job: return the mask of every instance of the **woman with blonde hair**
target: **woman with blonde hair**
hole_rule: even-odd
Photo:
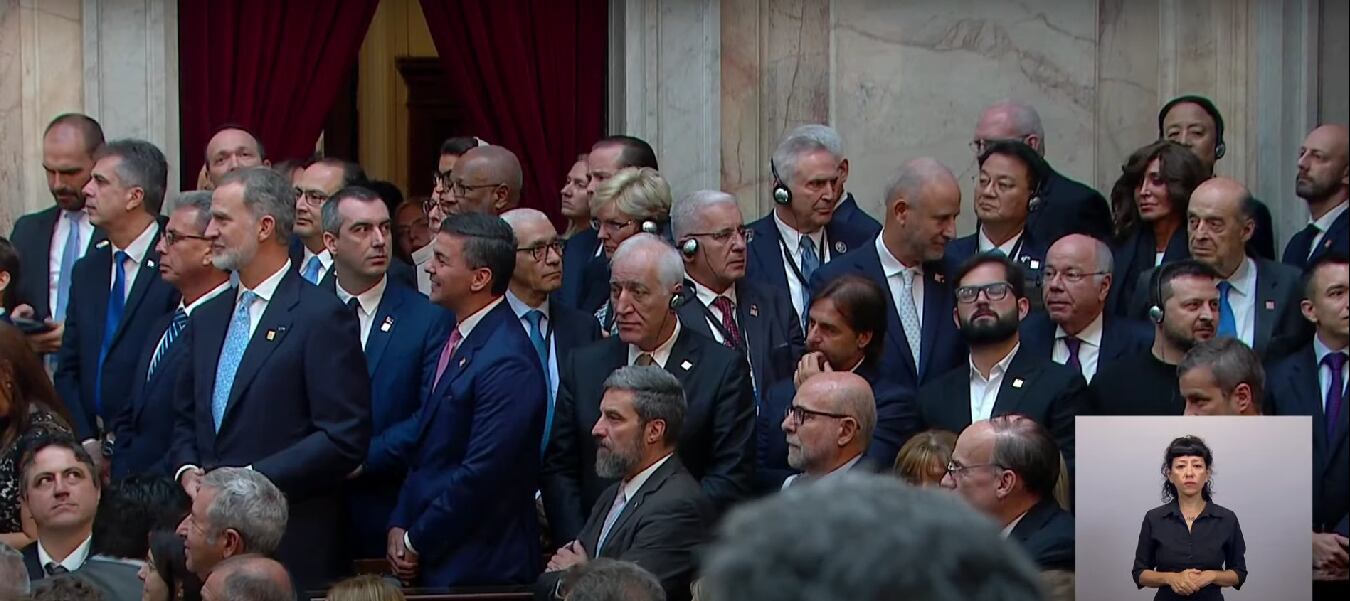
[[[901,448],[897,455],[894,466],[894,473],[909,484],[921,487],[938,487],[945,473],[957,440],[957,435],[949,431],[933,429],[922,432],[910,438]]]
[[[590,202],[591,221],[606,258],[610,260],[620,244],[632,236],[643,232],[658,235],[670,241],[669,223],[673,199],[669,184],[655,169],[644,167],[639,168],[629,167],[618,171],[598,187]],[[611,335],[615,333],[615,321],[610,302],[606,301],[594,313],[604,333]],[[596,270],[586,281],[608,289],[609,272],[606,264],[603,275]]]
[[[373,574],[365,574],[342,580],[330,588],[326,597],[328,601],[404,601],[405,597],[398,587],[391,582]]]

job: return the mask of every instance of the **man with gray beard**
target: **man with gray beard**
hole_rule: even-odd
[[[535,587],[543,596],[556,591],[568,570],[586,563],[590,557],[603,557],[635,563],[658,577],[669,601],[689,600],[689,582],[693,572],[693,551],[712,522],[713,508],[700,486],[675,454],[687,407],[680,381],[658,366],[627,366],[614,371],[604,383],[599,418],[591,430],[597,441],[596,472],[603,478],[620,479],[601,494],[578,538],[558,549]]]

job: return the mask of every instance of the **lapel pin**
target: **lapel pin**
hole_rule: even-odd
[[[749,308],[749,315],[752,317],[757,317],[759,313],[758,305],[752,304]]]
[[[1274,300],[1267,300],[1265,303],[1266,310],[1275,310],[1276,304]]]
[[[933,276],[936,283],[940,284],[944,283],[944,278],[943,274],[939,273],[938,273]]]
[[[109,246],[109,241],[105,239],[100,241],[96,244],[96,248],[100,249],[105,248]]]
[[[1332,241],[1328,236],[1325,240],[1324,238],[1323,247],[1325,248],[1329,248],[1331,247],[1333,242]]]
[[[266,340],[268,341],[272,341],[274,340],[276,335],[276,331],[274,330],[268,330],[266,334]]]
[[[1024,382],[1023,380],[1019,378],[1015,378],[1012,383],[1013,388],[1022,388]]]
[[[686,371],[687,371],[691,369],[693,364],[687,360],[681,363],[681,368]]]
[[[380,328],[381,332],[389,332],[392,327],[393,323],[392,317],[387,316],[385,320],[382,324]]]
[[[465,366],[467,362],[467,358],[461,358],[458,364],[458,368],[462,368]]]
[[[842,241],[836,241],[834,248],[837,253],[842,254],[847,252],[847,248],[846,244]]]
[[[147,259],[146,262],[146,266],[149,267],[154,268],[155,266],[155,261],[152,259]]]
[[[1032,270],[1040,269],[1040,265],[1038,261],[1034,259],[1030,259],[1032,260],[1029,260],[1029,265]]]

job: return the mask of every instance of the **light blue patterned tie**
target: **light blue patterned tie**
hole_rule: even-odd
[[[164,355],[169,349],[187,324],[188,317],[183,307],[179,307],[175,312],[168,327],[159,342],[152,356],[146,376],[147,381],[154,374]]]
[[[917,270],[913,268],[906,268],[894,277],[899,277],[902,285],[901,296],[898,300],[899,315],[907,342],[912,354],[917,373],[921,373],[920,366],[922,365],[920,352],[922,339],[921,323],[913,296],[913,278],[918,275]]]
[[[124,313],[126,298],[126,282],[125,263],[130,258],[126,252],[119,250],[114,253],[113,264],[113,281],[110,289],[105,316],[105,325],[100,350],[96,373],[95,395],[95,407],[97,415],[102,416],[102,380],[104,364]]]
[[[606,541],[611,529],[621,515],[623,510],[626,505],[627,499],[624,494],[622,482],[610,511],[602,525],[602,529],[597,540],[596,551],[597,556]]]
[[[546,447],[554,417],[554,404],[552,395],[548,394],[551,389],[551,381],[549,369],[549,352],[546,339],[541,326],[544,315],[540,310],[530,310],[524,316],[529,326],[529,336],[539,358],[543,369],[545,384],[545,390],[548,395],[546,406],[546,416],[543,440],[541,444],[541,453]]]
[[[305,263],[301,276],[307,281],[313,284],[318,284],[320,272],[322,268],[322,264],[318,256],[314,255]]]
[[[260,297],[253,291],[243,291],[227,331],[224,343],[219,356],[215,382],[213,390],[211,410],[216,432],[220,429],[236,374],[250,338],[250,317],[249,310],[254,301]]]
[[[53,321],[64,322],[67,310],[71,280],[71,272],[80,252],[79,237],[79,213],[73,212],[65,212],[64,217],[68,223],[69,230],[64,246],[59,271],[56,302],[53,317]]]
[[[1219,297],[1220,305],[1218,330],[1217,334],[1220,336],[1237,338],[1236,322],[1236,318],[1234,310],[1229,299],[1229,294],[1232,288],[1232,284],[1225,280],[1218,282]]]

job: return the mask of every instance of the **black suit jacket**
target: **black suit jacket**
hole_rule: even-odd
[[[747,248],[747,279],[761,283],[770,288],[788,291],[788,277],[798,277],[785,268],[780,234],[771,209],[769,214],[753,222],[747,227],[755,233]],[[827,251],[831,261],[836,261],[854,251],[868,246],[881,230],[881,224],[862,211],[850,195],[838,204],[830,222],[825,227],[825,237],[829,247]],[[787,249],[796,262],[797,249]]]
[[[297,579],[297,588],[317,588],[344,572],[342,564],[341,526],[343,514],[340,486],[345,476],[361,463],[370,440],[370,382],[354,316],[333,294],[306,283],[293,268],[282,277],[246,347],[233,383],[219,433],[216,429],[210,408],[219,358],[239,292],[233,288],[196,309],[178,343],[188,354],[176,386],[172,466],[249,466],[267,476],[287,496],[291,515],[278,554]]]
[[[713,523],[714,511],[698,483],[676,456],[672,456],[655,471],[626,504],[612,526],[603,546],[597,548],[603,525],[619,493],[620,483],[611,484],[597,499],[577,539],[590,557],[603,557],[636,563],[658,578],[669,601],[684,601],[690,598],[689,584],[694,572],[694,551],[705,539],[705,535]],[[542,575],[536,587],[536,599],[547,599],[565,572],[550,572]]]
[[[736,299],[735,320],[749,350],[739,349],[748,359],[754,378],[755,388],[759,396],[776,382],[793,376],[796,362],[804,350],[804,337],[799,320],[785,291],[766,287],[756,282],[743,280],[735,284]],[[703,304],[698,298],[692,282],[687,280],[682,294],[683,302],[677,310],[682,326],[712,339],[713,332],[708,320],[712,318],[720,324],[721,316],[717,310]]]
[[[19,255],[20,269],[22,276],[17,293],[20,302],[29,304],[34,310],[36,319],[50,318],[56,299],[49,299],[50,279],[50,257],[51,245],[61,211],[56,205],[47,209],[21,216],[15,223],[9,239]],[[95,227],[85,253],[106,239],[106,233],[100,228]]]
[[[1078,233],[1109,241],[1112,223],[1109,205],[1100,193],[1051,169],[1042,187],[1039,206],[1029,214],[1026,230],[1036,239],[1047,247],[1065,235]]]
[[[755,406],[744,356],[686,328],[681,328],[665,367],[681,381],[688,405],[678,447],[679,457],[692,474],[700,480],[703,490],[720,511],[748,494],[751,488],[754,463],[754,430]],[[541,491],[555,540],[569,540],[577,537],[589,508],[612,481],[595,474],[596,443],[590,432],[599,417],[599,405],[603,394],[602,383],[614,369],[628,365],[628,345],[615,336],[573,351],[561,368],[553,431],[544,457]]]
[[[1101,345],[1098,358],[1098,371],[1125,356],[1149,350],[1154,340],[1154,329],[1148,324],[1138,320],[1117,317],[1103,314]],[[1051,360],[1056,340],[1057,325],[1043,312],[1032,312],[1019,325],[1019,334],[1022,346],[1019,351],[1041,359]]]
[[[101,346],[103,342],[107,307],[110,297],[113,254],[111,244],[103,241],[77,262],[72,270],[71,292],[62,344],[58,354],[58,367],[53,379],[58,393],[71,413],[77,435],[83,440],[97,434],[97,418],[102,417],[106,431],[127,403],[137,378],[132,374],[148,337],[163,331],[155,328],[156,322],[176,309],[180,299],[178,291],[160,277],[158,255],[154,248],[159,238],[156,233],[133,281],[127,281],[129,289],[121,322],[115,331],[103,367],[101,412],[96,407],[95,394]]]
[[[1286,245],[1283,255],[1282,262],[1301,271],[1325,254],[1338,251],[1342,256],[1350,254],[1350,211],[1345,211],[1333,221],[1317,248],[1310,248],[1315,234],[1305,229],[1300,231],[1293,236]]]
[[[1024,515],[1011,532],[1009,537],[1019,543],[1021,547],[1042,570],[1066,570],[1071,571],[1075,570],[1074,555],[1074,517],[1059,507],[1053,498],[1044,498]]]
[[[1350,443],[1347,439],[1347,412],[1343,408],[1334,432],[1329,436],[1325,426],[1326,421],[1318,373],[1319,367],[1312,345],[1308,344],[1296,352],[1272,365],[1267,374],[1267,412],[1274,415],[1312,415],[1313,463],[1313,529],[1318,532],[1337,532],[1347,536],[1347,516],[1350,511]]]
[[[36,542],[23,548],[21,552],[28,575],[31,584],[47,577],[38,557],[37,552],[37,545]]]
[[[1152,230],[1144,226],[1113,248],[1114,265],[1113,269],[1112,286],[1108,296],[1106,313],[1122,316],[1139,317],[1131,313],[1135,308],[1130,303],[1142,293],[1146,299],[1150,293],[1146,284],[1142,292],[1136,290],[1141,275],[1155,268],[1155,242]],[[1165,248],[1162,263],[1168,263],[1190,258],[1186,229],[1182,226],[1172,235]]]
[[[173,313],[163,316],[151,327],[139,359],[130,375],[134,383],[132,395],[114,421],[111,429],[115,436],[112,474],[115,480],[134,474],[172,475],[175,467],[170,465],[169,453],[173,430],[174,400],[177,379],[187,360],[187,352],[177,339],[167,350],[153,373],[149,373],[149,365],[162,337],[172,322]]]
[[[598,257],[596,253],[600,246],[597,230],[588,228],[571,236],[564,245],[562,286],[555,295],[556,299],[565,305],[592,314],[606,301],[608,294],[609,260],[601,253]]]
[[[1053,436],[1071,471],[1074,465],[1074,418],[1089,406],[1085,383],[1081,375],[1067,367],[1019,350],[1009,365],[999,388],[991,415],[1022,414],[1039,422]],[[938,428],[958,433],[971,424],[970,367],[963,366],[954,369],[919,389],[917,403],[923,429]]]

